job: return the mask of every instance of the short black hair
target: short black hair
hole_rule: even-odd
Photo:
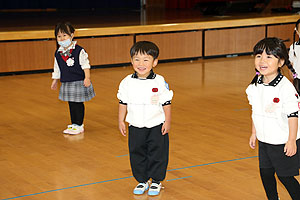
[[[152,43],[154,42],[146,41],[140,41],[138,42],[137,42],[131,47],[130,52],[131,58],[139,53],[144,54],[150,55],[154,58],[152,59],[157,59],[159,54],[159,49],[156,44]]]
[[[267,55],[272,55],[279,59],[289,60],[288,59],[288,53],[285,45],[281,39],[273,37],[274,38],[265,38],[260,41],[255,45],[253,49],[253,55],[262,54],[264,50],[265,51]]]
[[[70,24],[72,23],[66,22],[61,22],[57,24],[56,23],[55,30],[55,38],[56,38],[59,32],[65,33],[71,36],[71,33],[72,35],[75,31],[74,27]]]

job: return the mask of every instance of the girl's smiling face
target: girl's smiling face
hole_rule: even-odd
[[[284,61],[282,58],[281,60],[277,58],[273,55],[268,55],[264,49],[263,53],[255,55],[255,67],[260,73],[260,74],[264,75],[264,82],[268,83],[272,81],[278,74],[278,69],[283,66],[284,62]]]

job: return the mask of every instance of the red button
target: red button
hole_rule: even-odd
[[[273,101],[274,103],[278,103],[280,101],[279,98],[274,98]]]
[[[158,88],[152,88],[152,92],[158,92]]]

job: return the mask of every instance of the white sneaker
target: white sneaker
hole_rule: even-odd
[[[83,124],[80,126],[79,126],[75,124],[71,126],[73,127],[71,128],[73,129],[69,130],[68,134],[74,135],[79,134],[83,132],[84,132],[84,127],[83,129],[84,125]]]
[[[152,183],[149,189],[148,194],[148,195],[153,196],[161,194],[160,193],[160,191],[162,186],[161,182],[160,184],[154,183]]]
[[[146,191],[147,191],[149,187],[149,183],[147,182],[145,183],[139,183],[134,189],[133,193],[137,195],[141,195],[142,194]]]
[[[63,133],[68,134],[70,134],[68,133],[72,130],[73,126],[73,123],[72,125],[68,125],[67,127],[68,128],[64,130]]]

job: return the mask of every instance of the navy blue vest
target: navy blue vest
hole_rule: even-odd
[[[82,69],[80,64],[79,63],[79,55],[82,49],[84,48],[80,47],[82,46],[76,45],[72,52],[70,57],[67,59],[74,59],[74,65],[72,66],[68,66],[66,62],[65,62],[60,54],[60,52],[55,51],[55,56],[58,63],[59,68],[61,73],[60,81],[63,82],[68,82],[84,80],[85,76],[84,72]]]

